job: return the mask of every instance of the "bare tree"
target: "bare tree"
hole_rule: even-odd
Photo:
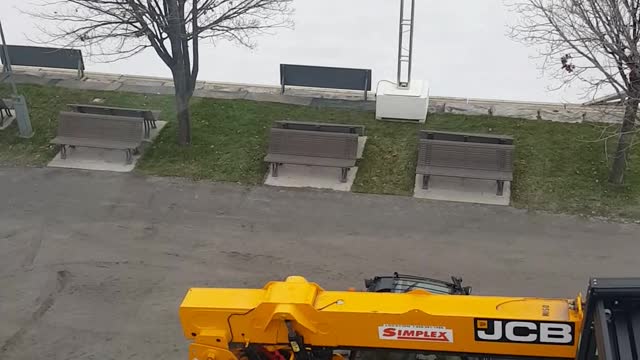
[[[602,91],[615,91],[625,106],[625,113],[617,136],[618,142],[610,172],[609,181],[614,184],[623,184],[627,162],[627,153],[632,145],[636,118],[640,101],[640,55],[638,47],[640,40],[640,0],[516,0],[511,9],[518,14],[519,22],[512,27],[512,36],[523,43],[537,47],[545,61],[545,69],[556,69],[555,73],[565,85],[577,81],[585,83],[589,93],[593,96]]]
[[[71,47],[81,46],[89,49],[91,53],[113,59],[118,59],[134,55],[151,46],[171,71],[174,83],[178,125],[178,142],[187,146],[191,141],[191,129],[189,109],[189,101],[193,95],[200,66],[199,49],[203,39],[230,39],[246,46],[253,46],[252,37],[268,29],[290,25],[291,0],[44,0],[44,6],[37,12],[28,13],[40,19],[54,22],[53,26],[41,26],[41,30],[48,36],[48,41]]]

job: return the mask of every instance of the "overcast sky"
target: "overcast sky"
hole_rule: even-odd
[[[513,17],[504,4],[504,0],[417,0],[413,79],[429,80],[433,96],[446,96],[514,100],[565,102],[578,102],[579,84],[568,90],[551,92],[547,89],[554,84],[537,69],[541,61],[531,58],[535,51],[513,41],[506,36],[506,25]],[[263,84],[278,84],[278,64],[283,63],[372,68],[375,82],[384,79],[395,80],[398,34],[399,0],[295,0],[295,30],[279,29],[275,35],[264,35],[257,39],[258,47],[252,50],[228,42],[212,43],[202,44],[200,80]],[[170,72],[151,49],[132,58],[114,63],[104,64],[87,59],[87,71],[134,74],[170,77]],[[20,13],[19,9],[29,9],[30,0],[1,0],[3,10],[0,14],[9,44],[29,44],[27,38],[36,36],[35,19]]]

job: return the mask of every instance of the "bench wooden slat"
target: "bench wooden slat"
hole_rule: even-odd
[[[92,138],[87,139],[61,136],[58,136],[51,140],[51,143],[61,145],[78,146],[82,147],[105,148],[119,150],[123,150],[136,148],[139,144],[132,142],[123,142],[112,140],[103,140]]]
[[[417,166],[417,174],[440,176],[442,176],[475,179],[494,180],[510,181],[514,178],[512,172],[490,171],[471,169],[465,169],[431,166]]]
[[[504,135],[486,134],[480,134],[457,132],[448,132],[428,130],[421,130],[419,133],[419,139],[425,139],[449,141],[455,141],[477,143],[485,143],[502,144],[513,145],[513,137]]]
[[[279,128],[289,129],[296,130],[319,131],[329,132],[348,133],[355,133],[361,136],[365,136],[365,125],[334,124],[330,123],[309,122],[295,121],[291,121],[285,120],[283,121],[276,121],[275,126]]]
[[[68,104],[67,106],[77,112],[118,116],[131,117],[142,117],[148,120],[158,121],[160,118],[161,111],[157,110],[127,108],[80,104]]]
[[[350,160],[331,158],[326,158],[303,156],[271,154],[270,154],[265,157],[266,162],[274,163],[278,163],[300,165],[318,166],[325,167],[335,167],[340,168],[351,167],[355,166],[355,160]]]

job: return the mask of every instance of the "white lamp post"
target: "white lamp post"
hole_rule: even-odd
[[[427,81],[411,80],[412,71],[414,36],[415,4],[415,0],[400,0],[399,42],[398,47],[397,82],[385,81],[379,82],[376,94],[376,118],[380,120],[399,120],[425,122],[428,110],[429,94],[429,87]]]

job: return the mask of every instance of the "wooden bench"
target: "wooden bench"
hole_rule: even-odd
[[[438,176],[493,180],[497,180],[497,195],[503,196],[504,181],[513,181],[513,155],[514,149],[513,138],[506,136],[499,136],[479,134],[453,133],[422,131],[419,140],[418,163],[416,173],[423,175],[423,188],[427,190],[429,181],[431,175]]]
[[[358,134],[283,129],[279,128],[272,128],[270,132],[270,141],[268,153],[264,160],[271,165],[273,178],[278,176],[278,166],[285,164],[305,165],[327,167],[342,168],[340,181],[346,183],[349,169],[355,166],[357,158]]]
[[[4,126],[4,121],[12,117],[11,109],[13,109],[13,102],[10,100],[0,98],[0,127]]]
[[[147,140],[149,138],[151,129],[157,128],[156,121],[159,121],[161,111],[157,110],[139,109],[124,108],[103,106],[78,104],[68,104],[67,106],[74,112],[93,114],[97,114],[117,116],[125,117],[142,118],[144,119],[144,136]]]
[[[143,118],[139,118],[70,112],[61,112],[58,119],[59,123],[56,137],[50,142],[61,146],[61,158],[66,160],[67,154],[67,146],[76,147],[76,146],[108,149],[123,150],[126,152],[126,160],[127,164],[131,164],[133,154],[142,143]]]
[[[364,91],[364,99],[367,101],[368,91],[371,91],[372,73],[371,69],[344,68],[302,65],[280,64],[280,81],[283,95],[287,86],[295,86],[325,88],[352,90],[359,90]]]
[[[279,128],[295,130],[318,131],[324,132],[347,133],[354,133],[359,135],[357,136],[365,136],[365,126],[361,125],[333,124],[325,123],[308,122],[290,121],[287,120],[283,121],[276,121],[275,126]]]

